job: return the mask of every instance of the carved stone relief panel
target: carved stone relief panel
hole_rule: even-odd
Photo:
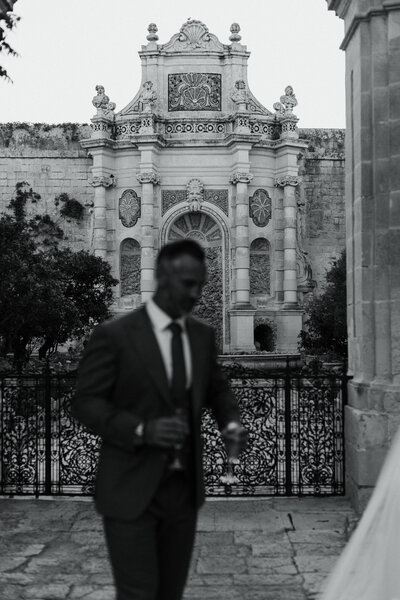
[[[127,238],[122,241],[120,248],[120,274],[121,296],[140,293],[140,275],[141,251],[139,243],[134,238]]]
[[[261,238],[257,238],[250,244],[250,295],[270,294],[270,245],[267,239]]]
[[[220,190],[214,189],[204,190],[204,200],[213,204],[217,206],[228,216],[229,207],[228,206],[228,190],[226,189]]]
[[[178,74],[168,74],[168,111],[221,111],[221,75],[213,73],[178,73]]]
[[[119,201],[119,217],[122,223],[126,227],[133,227],[137,222],[141,215],[141,199],[134,190],[129,189],[124,191]]]
[[[249,214],[252,219],[254,224],[259,227],[265,227],[271,219],[271,199],[267,191],[263,189],[257,189],[254,193],[252,197],[249,198]]]
[[[182,190],[162,190],[162,215],[164,215],[169,209],[175,205],[186,201],[186,190],[180,189]]]

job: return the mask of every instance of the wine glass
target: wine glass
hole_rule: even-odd
[[[184,445],[182,441],[181,443],[175,444],[172,457],[172,461],[169,465],[169,469],[173,471],[180,471],[184,470],[184,465],[182,461],[182,450]],[[176,416],[180,417],[183,422],[188,424],[188,411],[184,408],[176,408],[175,412]]]

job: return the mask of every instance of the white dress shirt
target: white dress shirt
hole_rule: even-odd
[[[174,321],[178,323],[182,326],[182,337],[186,376],[186,388],[190,388],[192,381],[192,359],[190,345],[186,325],[186,318],[183,316],[178,319],[173,319],[167,314],[155,303],[153,299],[149,299],[146,303],[146,309],[149,317],[158,343],[165,367],[169,383],[171,383],[172,377],[172,355],[171,351],[172,331],[167,327]]]

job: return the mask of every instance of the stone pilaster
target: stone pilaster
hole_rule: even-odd
[[[141,296],[142,302],[145,302],[148,298],[152,296],[155,290],[155,259],[154,236],[154,186],[161,182],[155,172],[152,170],[140,172],[137,176],[138,181],[142,186],[141,240]]]
[[[115,179],[113,175],[98,175],[90,178],[89,180],[89,184],[94,187],[93,225],[93,241],[92,250],[95,255],[105,259],[107,258],[107,223],[106,214],[107,210],[106,197],[106,190],[111,187],[115,186]]]
[[[328,5],[345,23],[345,37],[341,46],[346,52],[346,215],[348,295],[349,370],[353,378],[349,385],[349,397],[346,418],[347,491],[357,508],[363,508],[375,483],[387,450],[400,423],[400,168],[400,2],[391,0],[372,0],[368,2],[360,0],[329,0]]]
[[[234,279],[236,283],[235,290],[235,305],[249,305],[250,282],[249,277],[250,262],[249,247],[249,200],[248,185],[254,176],[248,172],[236,172],[231,178],[231,183],[236,186],[236,200],[235,231],[236,235],[235,256]]]
[[[284,218],[283,199],[280,195],[276,200],[275,204],[274,215],[275,245],[274,258],[275,280],[275,302],[278,304],[282,304],[284,300],[283,282],[284,278]]]
[[[297,239],[297,203],[295,193],[295,187],[302,181],[298,176],[281,176],[276,179],[275,185],[279,187],[283,187],[284,192],[283,203],[283,259],[284,266],[283,281],[283,297],[285,306],[289,308],[297,306],[297,263],[296,259]]]

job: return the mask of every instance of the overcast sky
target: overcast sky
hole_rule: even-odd
[[[159,43],[166,43],[188,18],[201,20],[224,44],[229,43],[230,25],[235,21],[241,25],[242,42],[251,53],[248,72],[249,85],[256,98],[268,108],[281,96],[286,85],[292,85],[299,103],[295,112],[300,118],[299,127],[345,127],[344,96],[344,53],[339,48],[343,35],[343,22],[328,10],[326,0],[205,0],[194,2],[186,0],[39,0],[17,0],[13,11],[22,18],[16,30],[7,38],[19,53],[19,58],[1,56],[1,64],[7,68],[15,83],[0,82],[0,121],[59,122],[88,122],[95,112],[91,102],[97,84],[104,84],[107,94],[120,111],[138,91],[141,80],[141,63],[137,52],[146,41],[148,23],[155,22],[158,27]]]

